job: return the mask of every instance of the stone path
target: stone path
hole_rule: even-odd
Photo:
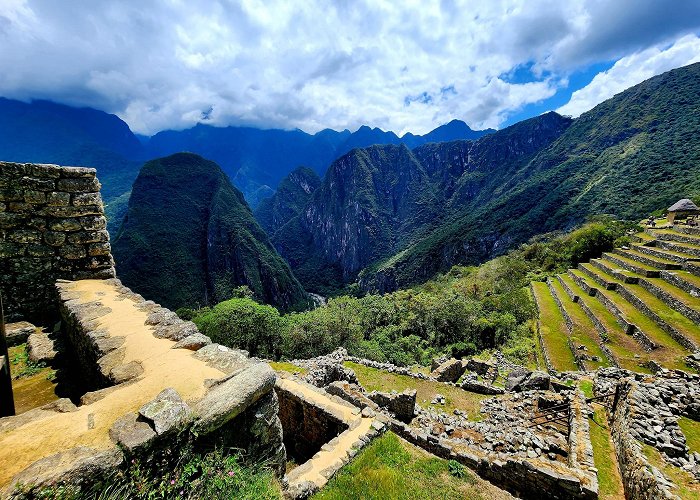
[[[144,404],[152,400],[166,387],[172,387],[187,401],[202,397],[205,392],[204,380],[221,378],[224,372],[209,366],[193,357],[193,352],[185,349],[172,349],[174,344],[171,340],[155,338],[152,333],[153,327],[145,325],[148,312],[135,307],[136,302],[120,293],[113,282],[100,280],[85,280],[72,283],[69,288],[78,295],[81,302],[99,301],[109,312],[96,319],[99,327],[107,332],[109,337],[123,337],[125,350],[124,364],[135,360],[140,363],[144,371],[141,377],[132,383],[121,386],[101,399],[68,412],[33,410],[17,417],[11,417],[0,422],[0,487],[7,485],[16,474],[37,460],[77,446],[85,446],[97,449],[107,449],[114,446],[108,432],[113,423],[125,413],[137,411]]]

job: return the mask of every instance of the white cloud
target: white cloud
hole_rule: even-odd
[[[524,105],[546,99],[564,85],[569,71],[602,57],[617,58],[700,27],[700,2],[677,1],[670,10],[663,0],[629,0],[552,2],[547,0],[437,0],[393,2],[386,0],[310,0],[303,2],[246,0],[186,1],[103,0],[97,3],[74,0],[0,0],[0,96],[22,99],[42,98],[73,105],[87,105],[120,115],[139,133],[153,133],[164,128],[186,128],[206,118],[208,123],[304,129],[311,132],[324,128],[356,128],[363,124],[401,132],[423,133],[453,118],[463,119],[474,128],[496,127]],[[532,65],[534,82],[513,82],[502,76],[521,65]]]
[[[700,37],[692,35],[682,38],[669,47],[653,47],[622,58],[615,63],[609,70],[597,74],[589,84],[573,93],[569,102],[557,110],[558,113],[576,117],[616,94],[647,79],[672,69],[700,61]]]

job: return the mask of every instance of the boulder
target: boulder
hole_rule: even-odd
[[[407,389],[400,393],[395,392],[387,393],[373,391],[366,396],[380,407],[384,408],[395,415],[397,419],[406,422],[410,422],[413,418],[415,414],[416,396],[417,393],[415,389],[411,390]]]
[[[196,351],[207,345],[212,343],[210,338],[203,334],[199,332],[197,332],[175,343],[172,347],[172,349],[187,349],[191,350]]]
[[[481,381],[475,378],[469,378],[471,379],[464,380],[461,385],[462,389],[471,392],[487,395],[500,395],[505,393],[504,389]]]
[[[471,358],[465,362],[465,369],[476,373],[479,375],[484,376],[488,374],[489,372],[497,369],[495,365],[486,361],[483,361],[475,358]]]
[[[136,361],[132,361],[128,363],[115,366],[110,373],[110,380],[116,385],[132,380],[141,376],[145,372],[140,362]]]
[[[15,346],[27,342],[28,337],[37,329],[33,324],[23,321],[20,322],[12,323],[8,323],[5,325],[6,339],[9,347]]]
[[[518,372],[509,374],[506,383],[506,391],[519,392],[533,390],[550,390],[550,376],[546,372],[538,371],[530,372],[523,375],[516,373]]]
[[[433,358],[431,362],[431,372],[435,371],[438,367],[448,361],[449,357],[445,356],[442,356],[437,358]]]
[[[431,373],[431,376],[442,382],[456,382],[466,370],[461,361],[454,358],[451,358],[442,364]]]
[[[180,427],[191,419],[192,412],[188,405],[183,401],[178,393],[172,388],[166,388],[151,401],[140,408],[139,413],[142,418],[152,423],[156,433],[160,435]]]
[[[57,354],[54,342],[48,335],[42,331],[36,331],[28,336],[27,344],[30,361],[37,363],[49,363],[53,361]]]
[[[305,381],[317,387],[325,387],[332,382],[341,381],[357,384],[358,380],[353,370],[345,367],[342,364],[333,362],[321,362],[313,365],[307,374],[304,378]]]
[[[139,418],[139,414],[135,413],[129,413],[116,420],[109,431],[109,435],[112,440],[126,449],[131,452],[138,450],[146,446],[155,438],[157,434],[149,424]]]
[[[275,373],[270,366],[264,363],[256,363],[242,370],[236,375],[220,384],[213,386],[197,404],[194,409],[199,418],[195,425],[195,431],[201,434],[207,434],[220,427],[244,411],[264,395],[273,390],[276,378]]]

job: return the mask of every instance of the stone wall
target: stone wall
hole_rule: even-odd
[[[53,287],[57,279],[112,278],[115,273],[103,208],[95,169],[37,164],[23,164],[0,162],[0,277],[0,288],[8,321],[23,319],[39,324],[54,320],[57,316]]]

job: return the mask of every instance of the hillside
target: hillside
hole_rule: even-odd
[[[366,287],[391,288],[426,278],[449,268],[453,263],[474,263],[499,254],[537,234],[575,226],[592,214],[606,213],[629,219],[638,219],[683,197],[697,197],[700,193],[700,145],[694,137],[700,126],[700,64],[693,64],[653,78],[623,92],[597,106],[577,119],[552,145],[544,149],[524,167],[493,188],[493,196],[482,198],[481,203],[438,228],[428,238],[378,266],[376,274],[368,273],[364,280]]]
[[[282,180],[273,196],[262,200],[254,211],[254,216],[263,229],[269,234],[273,234],[283,225],[292,218],[300,214],[314,192],[321,184],[321,180],[316,172],[306,167],[299,167]]]
[[[341,282],[352,281],[361,270],[406,249],[430,236],[433,229],[456,214],[470,210],[490,197],[539,151],[558,137],[572,121],[552,113],[517,124],[475,141],[461,141],[425,144],[411,151],[403,145],[379,146],[352,151],[332,164],[322,183],[301,215],[274,233],[273,241],[284,257],[288,259],[298,277],[309,288],[329,292]],[[384,291],[395,287],[383,285]]]
[[[306,294],[285,263],[274,250],[267,236],[254,219],[240,192],[234,188],[219,166],[194,154],[183,153],[146,162],[135,182],[123,224],[112,246],[120,278],[136,291],[171,308],[214,303],[230,298],[238,285],[248,285],[259,300],[287,309],[306,304]]]

